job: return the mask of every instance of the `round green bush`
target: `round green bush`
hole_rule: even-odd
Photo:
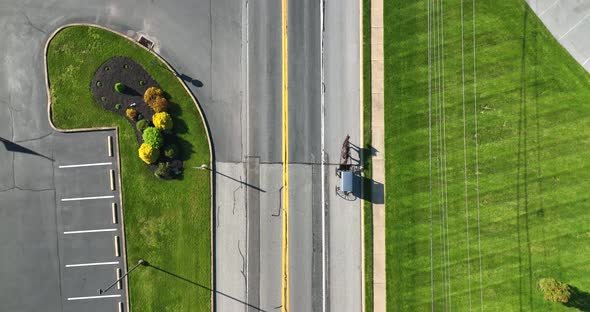
[[[149,126],[149,122],[147,120],[143,119],[141,120],[139,120],[136,124],[136,128],[138,131],[143,133]]]
[[[97,87],[102,87],[102,85],[103,85],[101,81],[97,81],[96,84]]]
[[[116,103],[118,104],[115,104],[115,109],[119,110],[120,108],[121,110],[122,106],[120,103]]]
[[[163,162],[158,164],[158,168],[156,169],[155,174],[159,177],[163,177],[167,176],[170,172],[169,162]]]
[[[154,148],[158,149],[163,146],[164,141],[164,137],[161,132],[157,128],[153,127],[147,127],[143,132],[142,138],[143,138],[144,143],[148,144]]]
[[[114,88],[117,92],[121,93],[125,91],[125,85],[123,83],[119,82],[117,82],[114,87]]]
[[[171,159],[175,159],[178,154],[178,149],[176,145],[174,144],[170,144],[164,148],[164,155],[169,158]]]
[[[145,85],[145,81],[144,80],[140,80],[139,83],[140,86],[144,86]]]

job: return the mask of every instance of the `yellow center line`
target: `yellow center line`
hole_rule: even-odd
[[[281,312],[285,312],[289,310],[289,267],[288,212],[289,201],[288,174],[288,41],[287,20],[288,0],[282,0],[282,14],[281,18],[282,22],[282,161],[283,165],[282,184],[283,199],[282,238],[282,304]]]

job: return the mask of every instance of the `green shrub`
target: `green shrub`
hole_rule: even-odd
[[[119,82],[117,82],[114,87],[117,92],[121,93],[125,91],[125,85],[123,83]]]
[[[143,138],[144,143],[145,143],[153,147],[158,149],[162,146],[164,142],[164,138],[161,132],[157,128],[153,127],[147,127],[143,132],[142,138]]]
[[[164,148],[164,155],[169,158],[171,159],[175,159],[178,154],[178,149],[176,145],[174,144],[170,144]]]
[[[143,119],[144,120],[139,120],[136,124],[136,128],[138,131],[143,133],[145,129],[147,129],[149,126],[149,122],[147,120]]]
[[[145,85],[145,81],[144,80],[140,80],[139,83],[140,86],[144,86]]]
[[[158,168],[156,169],[155,174],[159,177],[163,177],[167,176],[170,172],[170,167],[168,162],[163,162],[158,164]]]
[[[102,82],[101,81],[97,81],[96,84],[97,87],[102,87]]]
[[[120,103],[116,103],[118,104],[115,104],[115,109],[119,110],[120,108],[121,110],[122,106]]]
[[[544,278],[539,281],[539,287],[544,293],[544,299],[553,302],[568,303],[571,295],[570,286],[566,283],[560,282],[552,278]]]

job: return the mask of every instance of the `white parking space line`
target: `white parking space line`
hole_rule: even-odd
[[[112,165],[112,162],[104,162],[102,163],[91,163],[85,164],[67,165],[62,165],[57,168],[73,168],[84,167],[101,166],[105,166]]]
[[[123,312],[123,302],[119,301],[118,306],[119,312]]]
[[[103,262],[91,263],[73,264],[65,265],[66,268],[79,267],[93,266],[110,265],[114,265],[119,264],[119,261],[114,261],[116,262]]]
[[[110,199],[114,198],[114,195],[108,195],[106,196],[99,196],[87,197],[69,198],[64,198],[60,200],[62,201],[75,201],[84,200],[103,199]]]
[[[115,228],[112,229],[106,229],[88,230],[70,231],[65,231],[64,234],[75,234],[88,233],[107,232],[113,232],[118,230]]]
[[[117,298],[122,296],[119,294],[115,295],[110,295],[96,296],[78,297],[73,297],[67,298],[68,301],[83,300],[94,299],[113,298]]]

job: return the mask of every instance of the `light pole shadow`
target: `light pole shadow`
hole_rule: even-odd
[[[220,295],[237,302],[245,305],[258,311],[266,312],[266,311],[256,306],[250,304],[244,301],[232,296],[219,291],[213,289],[209,287],[181,276],[149,263],[147,266],[173,277],[201,288]]]

